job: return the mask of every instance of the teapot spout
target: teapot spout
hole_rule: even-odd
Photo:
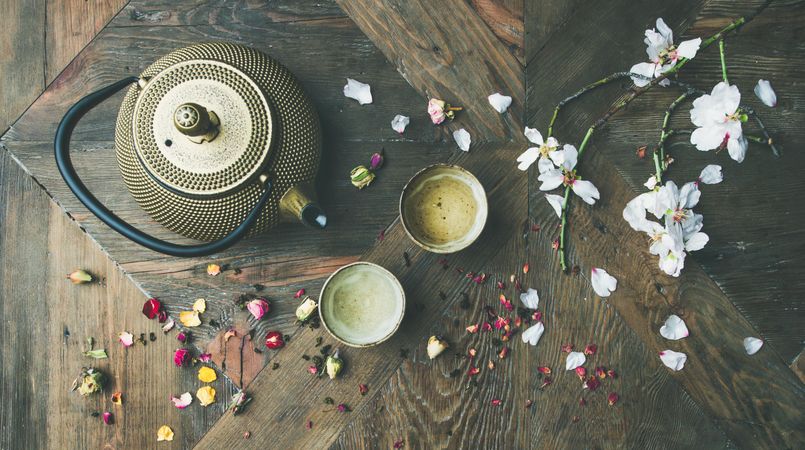
[[[283,218],[290,221],[297,220],[308,226],[318,229],[324,229],[327,224],[327,218],[326,214],[316,201],[315,191],[311,183],[302,183],[289,188],[281,198],[279,204]]]

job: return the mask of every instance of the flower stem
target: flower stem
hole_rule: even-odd
[[[662,183],[661,175],[667,168],[665,161],[665,148],[664,144],[669,136],[670,138],[668,129],[670,118],[675,109],[690,96],[695,92],[691,89],[688,90],[675,99],[666,110],[661,127],[661,133],[657,148],[655,151],[655,166],[657,166],[657,153],[658,153],[660,164],[657,168],[656,175],[657,182]]]
[[[780,151],[769,134],[764,124],[753,108],[741,104],[740,109],[742,109],[755,121],[759,128],[762,134],[765,141],[756,140],[755,142],[768,145],[771,149],[774,156],[776,157],[780,157]]]
[[[630,72],[616,72],[587,85],[568,97],[560,101],[556,106],[548,126],[547,137],[552,137],[553,127],[558,117],[560,109],[568,103],[579,98],[584,94],[596,88],[617,80],[630,77]]]
[[[727,73],[726,63],[725,56],[725,42],[723,38],[719,40],[719,49],[721,65],[723,81],[728,84],[729,84]]]
[[[568,185],[565,187],[564,198],[562,206],[562,213],[560,229],[559,244],[558,250],[560,259],[561,270],[566,272],[567,268],[565,250],[564,246],[565,238],[565,231],[567,223],[567,209],[569,201],[569,195],[571,187]],[[588,129],[579,147],[577,158],[581,157],[587,147],[589,141],[595,130],[596,126],[594,125]]]

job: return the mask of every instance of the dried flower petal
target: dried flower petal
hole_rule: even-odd
[[[177,367],[181,367],[187,363],[190,359],[189,350],[182,348],[175,350],[173,359],[174,363]]]
[[[185,343],[188,339],[188,334],[183,331],[182,331],[178,333],[176,337],[179,342]]]
[[[206,310],[206,303],[205,299],[201,298],[197,299],[196,299],[192,307],[193,311],[194,311],[200,314],[205,312]]]
[[[566,363],[566,370],[573,370],[582,365],[586,362],[586,358],[584,354],[580,352],[571,352],[567,354]]]
[[[508,311],[513,311],[513,306],[511,302],[507,299],[505,295],[501,293],[499,298],[500,302],[501,305]]]
[[[565,353],[569,353],[572,352],[574,346],[572,346],[574,345],[569,343],[567,344],[563,344],[561,347],[561,351]]]
[[[597,345],[593,344],[589,344],[585,347],[584,351],[584,355],[594,355],[597,351]]]
[[[246,304],[246,308],[252,315],[256,320],[262,319],[265,314],[269,312],[269,304],[266,300],[262,298],[258,298],[250,301]]]
[[[318,374],[319,370],[317,366],[316,365],[312,365],[307,368],[308,373],[313,374],[313,375]]]
[[[526,274],[529,272],[530,265],[528,264],[530,263],[525,263],[522,268],[523,273]]]
[[[592,376],[584,382],[583,388],[591,391],[595,391],[599,386],[600,388],[601,383],[599,379],[593,376]]]
[[[501,359],[505,359],[509,352],[509,347],[504,346],[498,353],[498,358]]]
[[[362,395],[366,395],[368,392],[368,386],[365,384],[359,384],[359,393]]]
[[[550,377],[545,377],[544,379],[543,377],[542,383],[539,388],[541,390],[548,386],[552,384],[552,378]]]
[[[221,272],[221,268],[220,266],[216,264],[210,263],[209,265],[208,263],[206,270],[208,275],[212,276],[216,276],[220,274]]]
[[[337,405],[336,409],[340,412],[350,412],[351,410],[347,404],[342,403],[338,405]]]
[[[468,351],[468,355],[471,359],[475,357],[477,354],[477,350],[474,348],[470,348]]]
[[[605,368],[600,366],[595,368],[595,374],[598,378],[603,379],[607,378],[607,373]]]
[[[466,129],[462,128],[453,132],[453,137],[456,143],[461,150],[468,152],[470,147],[471,141],[471,137],[469,133]]]
[[[538,372],[544,374],[551,374],[551,370],[549,367],[545,366],[540,366],[536,368]]]
[[[304,300],[297,308],[295,313],[298,320],[304,322],[310,319],[317,310],[317,302],[309,296],[304,299]]]
[[[429,338],[426,349],[428,355],[430,359],[434,359],[445,350],[449,347],[449,343],[440,336],[433,335]]]
[[[164,333],[168,333],[171,329],[173,329],[175,325],[175,321],[173,319],[169,319],[162,328],[162,329]]]
[[[583,366],[579,366],[574,369],[575,372],[580,379],[580,380],[584,380],[586,378],[587,370]]]
[[[133,345],[133,342],[134,338],[132,334],[126,331],[124,331],[119,334],[119,340],[122,345],[127,348]]]
[[[359,105],[371,104],[373,100],[372,97],[370,85],[361,82],[347,77],[347,84],[344,86],[343,91],[344,96],[358,101]]]
[[[488,100],[491,106],[499,113],[505,113],[512,102],[512,97],[503,95],[499,93],[496,93],[488,96]]]
[[[294,298],[296,299],[301,298],[304,294],[305,296],[305,289],[300,289],[295,293]]]
[[[499,399],[492,399],[491,404],[494,406],[500,406],[501,402],[501,400]]]
[[[174,433],[172,429],[167,425],[163,425],[158,429],[157,436],[157,441],[172,441],[174,437]]]
[[[609,406],[613,406],[618,402],[619,398],[618,394],[614,392],[610,392],[608,396],[608,404]]]
[[[495,366],[494,362],[491,360],[489,360],[487,364],[487,368],[490,370],[494,370]]]
[[[81,284],[90,282],[93,280],[92,275],[87,272],[83,270],[77,270],[67,275],[67,278],[70,279],[73,284]]]
[[[486,332],[491,331],[492,331],[492,327],[490,323],[488,322],[484,322],[482,325],[482,330]]]
[[[200,325],[201,321],[198,312],[194,311],[182,311],[179,315],[179,319],[182,324],[186,327],[196,327]]]
[[[122,392],[117,392],[113,393],[111,397],[111,403],[112,403],[116,405],[122,405]]]
[[[525,402],[525,408],[529,408],[533,405],[533,401],[531,399],[527,399]]]
[[[149,319],[155,318],[160,311],[162,307],[160,302],[155,298],[151,298],[146,301],[143,306],[143,314]]]
[[[210,386],[203,386],[197,390],[196,397],[201,405],[205,407],[215,402],[215,398],[216,392],[214,388]]]
[[[212,357],[213,356],[209,353],[203,353],[199,355],[198,360],[204,363],[207,363],[211,361]]]
[[[682,370],[687,358],[686,354],[669,350],[659,352],[660,358],[664,365],[675,371]]]
[[[198,375],[198,379],[203,382],[208,383],[215,381],[217,377],[215,370],[207,366],[203,366],[199,368]]]
[[[114,419],[112,413],[108,411],[107,411],[102,414],[102,419],[104,423],[104,424],[109,425],[113,423],[114,423]]]
[[[478,324],[474,324],[467,327],[466,328],[467,332],[474,334],[478,332],[479,326]]]
[[[396,115],[391,122],[391,126],[393,130],[401,134],[403,133],[410,122],[410,118],[406,116],[400,115]]]
[[[189,392],[186,392],[179,397],[171,397],[171,400],[176,408],[180,409],[184,409],[192,403],[193,397]]]
[[[753,337],[748,337],[743,340],[743,343],[746,353],[751,356],[758,352],[763,345],[764,342],[760,339]]]
[[[471,376],[478,375],[476,374],[480,373],[480,369],[476,367],[472,366],[471,366],[468,371],[468,375]]]
[[[266,336],[266,347],[269,349],[278,349],[284,346],[284,342],[283,337],[281,333],[277,331],[269,331]]]
[[[670,315],[666,320],[664,324],[659,331],[660,335],[669,340],[678,340],[688,336],[689,332],[684,321],[676,315]]]
[[[617,378],[617,374],[614,370],[610,369],[607,372],[607,376],[612,379],[613,379]]]
[[[607,297],[617,288],[617,279],[608,274],[604,269],[592,267],[591,272],[591,281],[593,289],[600,297]]]

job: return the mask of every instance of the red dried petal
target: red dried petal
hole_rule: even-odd
[[[500,294],[499,301],[500,299],[500,304],[508,311],[513,311],[513,306],[511,302],[506,298],[504,294]]]
[[[504,346],[500,351],[498,354],[499,359],[503,359],[507,356],[509,352],[509,348]]]
[[[368,386],[365,384],[360,384],[359,387],[359,391],[361,395],[366,395],[368,392]]]
[[[529,271],[529,267],[530,269],[529,263],[525,263],[523,266],[522,270],[524,274],[527,274]]]
[[[552,378],[550,377],[545,377],[539,389],[541,390],[551,384],[552,384]]]
[[[159,324],[160,323],[164,323],[167,321],[168,317],[168,316],[167,312],[164,309],[159,311],[157,316]]]
[[[493,406],[498,406],[502,403],[500,399],[492,399],[491,403],[492,403]]]
[[[531,228],[531,231],[534,232],[539,232],[541,230],[541,226],[538,224],[533,224]]]
[[[189,351],[183,348],[180,348],[175,351],[173,359],[174,363],[178,368],[184,365],[188,362],[190,358]]]
[[[159,300],[155,298],[150,298],[144,303],[142,312],[148,319],[152,319],[156,317],[161,309],[161,304]]]
[[[599,386],[600,388],[601,383],[599,379],[593,376],[593,377],[588,378],[585,382],[583,386],[584,389],[588,389],[591,391],[595,391]]]
[[[593,344],[590,344],[585,347],[584,352],[585,355],[594,355],[597,351],[597,345]]]
[[[300,289],[295,293],[294,298],[298,298],[297,299],[301,297],[305,294],[305,289]]]
[[[542,312],[540,311],[535,311],[532,313],[531,320],[534,322],[538,322],[542,321]]]
[[[514,325],[519,328],[520,327],[522,326],[523,320],[520,316],[516,316],[514,320]]]
[[[552,243],[552,249],[556,251],[557,250],[559,249],[559,244],[560,246],[559,240],[557,237]]]
[[[307,368],[308,372],[312,374],[317,374],[318,372],[318,368],[314,365],[312,365]]]
[[[613,406],[618,402],[619,398],[618,394],[614,392],[610,392],[608,396],[608,402],[609,406]]]
[[[336,407],[339,412],[346,412],[350,411],[349,407],[345,404],[342,403],[338,405]]]
[[[114,423],[114,418],[111,412],[105,411],[102,415],[102,419],[104,423],[104,424],[109,425],[113,423]]]
[[[585,368],[581,366],[575,368],[575,371],[579,378],[583,381],[586,376],[586,372],[587,374],[586,368]]]
[[[474,324],[467,327],[466,328],[467,332],[468,332],[472,334],[477,333],[479,326],[478,324]]]
[[[507,287],[505,285],[502,281],[498,280],[497,283],[497,288],[503,290]]]
[[[477,375],[480,371],[480,369],[476,367],[471,366],[468,371],[468,375],[471,376]]]
[[[551,370],[550,367],[544,366],[539,366],[538,368],[537,366],[537,371],[543,374],[551,374]]]
[[[313,422],[309,420],[308,420],[306,424],[306,429],[311,430],[313,427]]]
[[[530,408],[532,406],[533,402],[531,399],[527,399],[525,403],[525,408]]]
[[[607,373],[605,368],[603,367],[596,367],[595,370],[595,375],[601,379],[605,379],[607,377]]]
[[[561,347],[561,351],[565,353],[569,353],[573,351],[573,344],[563,344]]]
[[[468,355],[471,359],[475,357],[477,353],[477,350],[474,348],[470,348],[468,351]]]
[[[396,441],[393,443],[393,447],[395,450],[397,449],[401,449],[404,445],[404,440],[400,439],[401,440]]]
[[[269,349],[278,349],[284,347],[284,342],[283,337],[281,333],[277,331],[269,331],[266,336],[266,347]]]
[[[484,322],[482,326],[482,330],[486,332],[490,331],[492,330],[492,326],[488,322]]]

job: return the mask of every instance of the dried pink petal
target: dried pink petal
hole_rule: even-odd
[[[584,351],[584,355],[594,355],[597,351],[597,345],[593,344],[589,344],[585,347]]]
[[[478,324],[474,324],[467,327],[466,328],[467,332],[471,333],[472,334],[477,333],[478,329],[479,331],[479,326]]]
[[[618,402],[619,398],[618,394],[614,392],[610,392],[608,396],[608,402],[609,406],[613,406],[614,405]]]
[[[501,406],[499,405],[503,402],[499,399],[492,399],[491,404],[494,406]]]
[[[550,367],[544,366],[539,366],[538,368],[537,366],[537,371],[542,374],[551,374],[551,370]]]
[[[480,373],[480,369],[476,367],[471,366],[469,370],[468,371],[468,375],[471,376],[478,375],[476,374]]]
[[[509,347],[504,346],[499,352],[498,355],[499,359],[505,359],[509,352]]]
[[[184,409],[192,403],[193,397],[189,392],[185,392],[185,393],[180,395],[180,397],[172,397],[171,400],[176,408],[180,409]]]
[[[561,347],[561,351],[565,353],[569,353],[573,351],[573,344],[563,344]]]
[[[578,377],[582,380],[584,380],[586,376],[586,372],[587,374],[586,368],[582,367],[577,367],[576,366],[575,371]]]
[[[128,332],[124,331],[119,334],[119,340],[122,345],[127,348],[133,345],[133,335]]]
[[[302,297],[305,293],[306,292],[304,288],[302,289],[300,289],[295,293],[294,298],[297,299]]]

